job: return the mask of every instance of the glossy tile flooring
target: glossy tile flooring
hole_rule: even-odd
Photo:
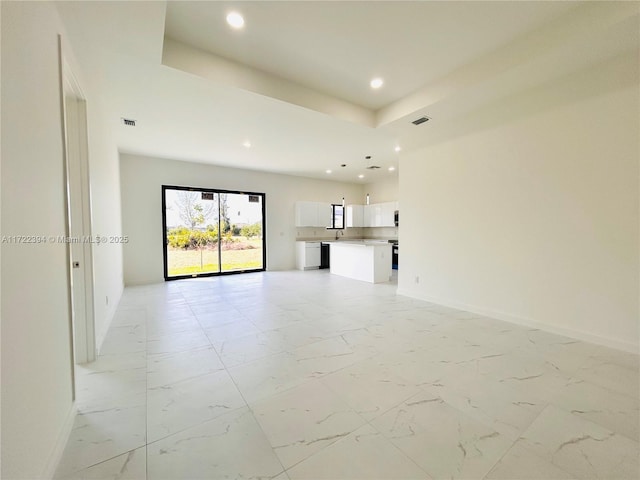
[[[637,356],[396,295],[396,284],[374,285],[334,276],[325,271],[260,273],[190,280],[126,289],[97,362],[78,368],[78,417],[57,472],[57,478],[74,479],[421,479],[597,479],[639,479],[639,368]]]

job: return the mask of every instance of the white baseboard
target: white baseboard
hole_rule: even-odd
[[[54,476],[59,463],[61,459],[74,424],[77,412],[76,404],[74,402],[68,412],[63,427],[53,448],[48,461],[45,467],[42,477],[44,479],[52,479]]]
[[[124,291],[124,284],[122,284],[119,289],[112,302],[112,306],[108,312],[108,318],[102,328],[100,332],[96,332],[96,359],[100,352],[108,331],[111,326]]]
[[[425,301],[447,307],[470,312],[500,320],[565,336],[579,340],[600,345],[634,354],[638,354],[640,350],[640,345],[634,343],[597,335],[581,331],[552,325],[494,310],[442,299],[411,290],[398,288],[397,294]]]

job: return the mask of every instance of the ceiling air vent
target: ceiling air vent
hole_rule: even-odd
[[[136,126],[136,120],[130,119],[122,118],[122,121],[125,126]]]
[[[415,125],[419,125],[426,122],[430,120],[430,118],[425,116],[423,116],[411,122]]]
[[[380,166],[374,165],[370,165],[372,166],[367,166],[366,169],[373,170],[381,168]]]

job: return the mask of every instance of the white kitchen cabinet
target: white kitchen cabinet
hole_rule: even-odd
[[[296,268],[302,270],[319,269],[321,262],[321,242],[296,241]]]
[[[372,204],[371,207],[371,220],[370,222],[372,227],[378,227],[382,226],[382,204]]]
[[[318,224],[317,226],[325,228],[330,228],[332,225],[332,204],[330,203],[318,202]]]
[[[331,204],[327,203],[304,201],[298,201],[295,205],[295,223],[296,227],[321,227],[325,228],[330,226],[331,222]]]
[[[346,227],[364,227],[364,205],[347,205],[346,210]]]
[[[330,273],[373,283],[389,282],[392,274],[392,246],[387,242],[373,242],[369,241],[359,242],[342,241],[338,242],[330,242],[330,251],[331,260]]]
[[[381,207],[380,212],[380,226],[387,227],[391,227],[395,226],[394,215],[395,211],[397,208],[397,202],[388,202],[380,204]]]
[[[298,227],[317,226],[318,220],[318,206],[317,202],[300,201],[295,203],[295,225]]]
[[[363,226],[366,227],[372,227],[373,225],[373,205],[364,205],[363,208]]]
[[[363,215],[364,216],[363,223],[363,227],[391,227],[395,226],[394,214],[398,207],[398,202],[384,202],[386,203],[381,203],[366,205],[364,206]]]

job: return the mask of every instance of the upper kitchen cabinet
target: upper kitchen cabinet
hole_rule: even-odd
[[[364,227],[364,205],[347,205],[346,210],[346,227]]]
[[[333,223],[333,212],[331,203],[317,202],[318,210],[318,226],[326,228],[331,228]]]
[[[395,220],[394,216],[395,212],[398,208],[398,202],[389,202],[380,204],[381,208],[380,213],[380,226],[387,227],[391,227],[395,226]]]
[[[331,225],[331,204],[327,203],[304,201],[298,201],[295,205],[295,223],[296,227],[321,227],[326,228]]]
[[[365,227],[377,227],[381,226],[381,208],[380,204],[371,204],[366,206],[365,207],[365,211],[367,215],[367,219],[365,221]]]
[[[295,205],[295,225],[298,227],[317,226],[318,220],[318,211],[317,202],[298,201]]]
[[[388,202],[384,203],[364,205],[364,216],[363,227],[395,227],[395,220],[394,216],[395,212],[398,208],[398,202]]]

